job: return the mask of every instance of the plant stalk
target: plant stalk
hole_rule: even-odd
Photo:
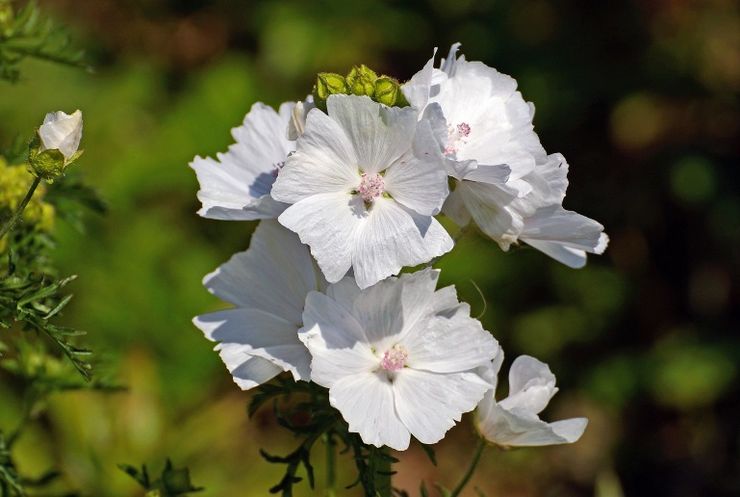
[[[4,224],[0,230],[0,239],[2,239],[7,233],[11,231],[21,216],[23,212],[33,196],[41,180],[39,177],[35,177],[33,182],[28,191],[16,210],[8,221]]]
[[[475,453],[465,474],[457,485],[448,496],[451,497],[458,497],[467,485],[472,477],[476,469],[486,445],[486,443],[482,437],[479,438]]]
[[[336,445],[334,441],[332,432],[330,431],[324,434],[326,446],[326,497],[336,497]]]

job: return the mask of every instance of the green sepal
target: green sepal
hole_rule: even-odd
[[[399,95],[403,95],[400,89],[400,84],[394,79],[383,75],[382,77],[378,78],[375,85],[376,87],[375,100],[378,102],[390,107],[398,105],[398,101]]]
[[[352,94],[360,96],[368,96],[372,98],[374,95],[376,90],[375,83],[378,78],[377,73],[365,65],[363,63],[362,65],[353,67],[345,79],[349,90]]]
[[[32,149],[29,155],[29,172],[38,177],[50,183],[63,174],[67,164],[64,155],[57,149],[51,149],[40,151],[37,149]]]
[[[348,92],[347,85],[344,77],[338,74],[325,72],[317,74],[317,79],[313,89],[313,93],[315,105],[322,110],[326,110],[326,99],[333,94],[347,94]]]

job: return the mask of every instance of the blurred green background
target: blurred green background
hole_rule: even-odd
[[[740,8],[734,0],[669,0],[602,2],[571,0],[238,1],[234,0],[47,0],[40,3],[71,30],[95,68],[94,74],[38,62],[24,64],[25,79],[15,86],[0,82],[0,143],[8,144],[18,131],[34,129],[48,110],[81,108],[85,116],[84,157],[77,167],[110,204],[107,217],[91,217],[86,236],[59,223],[57,258],[65,272],[82,275],[73,287],[76,297],[64,320],[90,332],[90,341],[114,375],[131,388],[120,394],[73,393],[55,396],[48,412],[21,441],[21,467],[40,474],[52,460],[60,463],[70,484],[95,497],[140,495],[133,482],[115,468],[118,462],[160,464],[170,454],[177,465],[188,465],[207,496],[258,496],[279,480],[282,470],[259,459],[258,448],[285,453],[295,441],[278,429],[269,411],[248,421],[245,407],[249,396],[235,387],[211,346],[190,323],[191,317],[220,305],[201,288],[200,277],[246,246],[255,224],[205,220],[196,216],[196,179],[187,165],[194,155],[215,154],[232,142],[229,132],[257,99],[272,104],[305,96],[317,71],[345,71],[360,62],[404,80],[423,66],[435,45],[443,51],[459,40],[468,59],[481,60],[518,79],[522,93],[537,106],[535,125],[546,148],[569,158],[571,183],[565,206],[603,222],[612,240],[606,255],[590,258],[587,269],[571,270],[526,248],[505,254],[484,238],[470,234],[440,263],[445,284],[454,282],[476,313],[485,307],[471,280],[480,286],[488,302],[482,319],[506,349],[508,361],[525,352],[550,363],[562,389],[546,412],[546,419],[585,414],[592,420],[583,440],[573,446],[488,452],[473,483],[490,496],[740,496],[740,399],[738,383],[740,352],[740,197],[738,161],[740,66]],[[421,477],[453,485],[473,448],[473,431],[467,419],[440,444],[436,469],[417,447],[401,455],[396,484],[416,494]],[[12,418],[20,403],[0,384],[0,420]],[[350,484],[354,476],[348,463],[339,480]]]

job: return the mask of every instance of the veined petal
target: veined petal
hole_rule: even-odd
[[[450,374],[439,374],[407,368],[399,372],[393,383],[395,405],[398,416],[414,437],[424,444],[433,444],[441,440],[449,429],[460,419],[463,413],[472,410],[490,386],[477,375],[470,372]]]
[[[453,241],[441,225],[432,217],[422,216],[390,199],[378,198],[374,203],[358,235],[354,241],[355,245],[352,255],[352,263],[359,288],[366,288],[391,275],[398,273],[403,266],[414,266],[428,261],[451,250],[453,246]]]
[[[393,387],[385,375],[370,373],[364,373],[343,378],[335,383],[330,390],[330,403],[341,412],[343,417],[348,423],[350,432],[359,433],[363,441],[367,444],[378,447],[387,446],[400,451],[406,450],[410,442],[410,436],[409,431],[399,419],[394,408]]]
[[[359,184],[358,159],[352,144],[339,124],[318,109],[313,109],[308,114],[304,134],[296,141],[297,150],[287,160],[273,186],[272,195],[275,200],[288,203],[295,203],[313,195],[325,193],[347,193]]]
[[[377,367],[378,361],[371,349],[363,328],[348,311],[326,295],[313,291],[307,297],[305,310],[303,314],[304,327],[299,334],[299,339],[306,345],[312,356],[311,369],[311,379],[322,386],[329,387],[343,377],[371,371]]]
[[[469,316],[469,305],[459,303],[454,313],[450,317],[438,315],[426,322],[421,322],[410,332],[404,336],[403,343],[409,354],[408,364],[410,368],[440,373],[451,373],[469,370],[490,363],[498,351],[499,347],[497,342],[490,333],[483,329],[479,321]]]
[[[415,108],[420,111],[424,109],[428,101],[432,84],[432,79],[434,71],[434,65],[437,49],[435,46],[432,57],[428,60],[424,67],[413,76],[409,81],[402,85],[401,89],[408,102]]]
[[[227,367],[235,383],[243,390],[248,390],[268,381],[282,372],[282,368],[261,357],[251,355],[245,352],[245,347],[235,344],[220,344],[216,347],[222,360]]]
[[[505,447],[526,446],[544,446],[576,442],[581,436],[588,422],[586,418],[574,418],[549,424],[532,415],[519,416],[497,405],[493,405],[487,412],[484,417],[480,411],[477,423],[478,429],[487,440]]]
[[[332,95],[326,100],[329,117],[338,123],[354,149],[357,160],[352,165],[368,173],[377,173],[384,170],[401,158],[410,150],[416,127],[417,113],[413,108],[387,107],[373,101],[369,97],[350,95]]]
[[[462,197],[466,208],[482,231],[496,241],[506,251],[510,244],[516,241],[523,224],[522,219],[508,207],[513,198],[511,194],[494,185],[463,181],[458,185],[457,189]]]
[[[268,198],[277,172],[295,146],[294,142],[287,140],[285,133],[290,111],[295,104],[291,101],[281,105],[280,113],[261,103],[256,103],[245,117],[243,125],[233,129],[232,134],[237,143],[230,146],[227,152],[217,154],[218,160],[196,157],[189,165],[195,170],[200,186],[198,197],[203,205],[199,212],[201,216],[215,219],[232,220],[251,220],[277,217],[286,206]]]
[[[239,346],[242,354],[261,357],[276,365],[282,370],[291,372],[296,380],[308,380],[310,375],[308,351],[298,338],[298,330],[296,325],[278,316],[260,310],[236,308],[198,316],[194,320],[194,324],[201,329],[209,340]]]
[[[608,243],[608,237],[603,232],[603,227],[600,223],[572,211],[565,210],[558,205],[539,209],[531,216],[524,220],[522,232],[520,236],[523,241],[570,267],[578,268],[585,264],[585,252],[600,254],[604,251]]]
[[[303,245],[295,234],[279,225],[275,220],[265,220],[259,224],[252,237],[249,250],[235,254],[230,260],[204,278],[204,284],[209,291],[223,300],[240,307],[259,309],[284,318],[299,326],[306,294],[310,291],[325,286],[323,278],[315,267],[307,246]]]
[[[352,256],[358,232],[366,215],[362,199],[347,193],[326,193],[308,197],[289,207],[278,219],[281,224],[299,235],[301,241],[310,246],[313,255],[328,281],[332,283],[341,280],[352,265]]]
[[[385,190],[398,202],[420,214],[429,216],[436,215],[440,210],[449,192],[447,176],[438,147],[427,122],[423,121],[419,124],[415,139],[413,156],[408,156],[392,165],[387,171],[385,178]]]

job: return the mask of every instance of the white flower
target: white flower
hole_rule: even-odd
[[[447,176],[442,166],[427,121],[417,122],[417,112],[411,108],[388,108],[365,97],[332,94],[327,101],[328,115],[315,108],[308,113],[304,134],[298,139],[296,152],[289,157],[272,190],[272,197],[279,201],[293,204],[279,216],[280,223],[299,234],[301,241],[307,244],[329,282],[338,282],[352,267],[358,285],[363,289],[397,272],[404,266],[411,266],[426,262],[451,250],[453,243],[446,231],[432,216],[438,213],[448,193]]]
[[[481,376],[492,384],[493,388],[488,391],[478,407],[477,416],[477,427],[481,434],[489,441],[504,447],[523,446],[537,446],[572,443],[578,440],[583,433],[588,422],[587,418],[575,418],[549,423],[540,420],[538,415],[546,406],[558,390],[555,386],[555,378],[547,365],[530,356],[519,356],[512,364],[509,374],[509,396],[498,403],[495,399],[497,377],[503,361],[503,353],[500,352],[491,364],[481,370]]]
[[[290,371],[296,380],[308,380],[310,357],[304,345],[299,341],[297,333],[302,324],[302,313],[306,295],[312,290],[324,290],[326,283],[313,262],[307,247],[301,244],[296,236],[273,220],[265,220],[259,224],[252,237],[250,247],[247,251],[235,254],[229,261],[204,278],[204,284],[210,292],[235,306],[231,309],[198,316],[193,321],[208,339],[219,343],[216,348],[237,384],[245,390],[265,382],[283,371]]]
[[[82,112],[77,110],[70,115],[62,111],[48,113],[38,131],[38,133],[41,143],[39,151],[58,149],[64,157],[68,160],[77,153],[82,136],[83,124]]]
[[[195,170],[200,186],[197,196],[203,205],[198,214],[207,218],[225,220],[250,220],[276,218],[287,206],[275,201],[270,196],[271,188],[287,157],[295,148],[295,142],[288,139],[288,127],[295,105],[294,101],[281,104],[278,112],[263,103],[254,104],[241,126],[232,129],[232,135],[236,142],[230,146],[227,152],[217,154],[218,160],[197,156],[189,165]]]
[[[433,124],[439,147],[445,156],[448,173],[460,184],[471,186],[470,191],[449,200],[443,211],[457,222],[470,211],[484,232],[501,243],[508,244],[515,241],[522,222],[519,216],[510,210],[510,204],[517,198],[527,194],[532,188],[523,178],[533,170],[537,161],[545,157],[546,153],[533,129],[533,107],[522,98],[514,79],[480,62],[467,62],[463,56],[455,58],[459,44],[454,44],[440,70],[433,67],[433,59],[403,87],[408,100]],[[472,209],[467,206],[469,197],[474,197]],[[482,203],[484,208],[475,208]]]
[[[463,56],[455,57],[460,44],[454,44],[441,69],[434,69],[432,60],[403,88],[408,99],[432,124],[446,159],[448,173],[458,181],[443,207],[443,212],[461,227],[474,220],[481,230],[497,242],[503,250],[508,250],[511,244],[523,241],[570,267],[585,266],[587,252],[601,254],[606,247],[608,239],[599,223],[561,207],[567,186],[567,164],[560,154],[547,155],[533,129],[534,107],[525,101],[516,89],[516,80],[478,62],[467,62]]]
[[[491,386],[476,374],[475,368],[489,362],[498,353],[498,344],[479,322],[469,316],[469,306],[458,302],[454,286],[435,291],[439,271],[428,269],[386,280],[361,291],[349,277],[328,287],[326,294],[312,292],[307,297],[300,337],[311,352],[311,380],[329,389],[330,403],[341,412],[351,431],[359,433],[365,443],[379,447],[385,445],[397,450],[408,449],[411,434],[424,444],[437,443],[464,413],[472,410]]]

